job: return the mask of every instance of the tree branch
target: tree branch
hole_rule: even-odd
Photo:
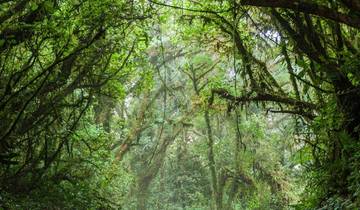
[[[248,6],[264,7],[273,8],[278,8],[289,9],[295,11],[302,12],[302,13],[315,15],[320,17],[332,20],[337,22],[342,23],[355,28],[360,28],[360,17],[352,16],[342,13],[330,8],[320,5],[311,2],[306,0],[241,0],[241,5]]]
[[[295,99],[264,93],[257,93],[257,95],[253,96],[242,96],[236,97],[230,94],[227,90],[223,89],[212,89],[211,99],[210,97],[209,102],[211,105],[215,94],[222,98],[226,99],[233,102],[237,105],[247,102],[274,102],[288,105],[293,106],[299,108],[305,108],[313,110],[318,108],[317,107],[316,105],[308,102],[300,101]]]

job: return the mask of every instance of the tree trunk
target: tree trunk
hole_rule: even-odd
[[[208,140],[208,157],[210,173],[212,186],[212,195],[215,209],[220,210],[222,209],[222,196],[219,190],[217,175],[216,169],[216,165],[214,155],[214,150],[213,148],[214,142],[211,125],[209,113],[208,109],[206,109],[204,114],[204,118],[206,123]]]

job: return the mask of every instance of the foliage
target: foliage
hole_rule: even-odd
[[[360,146],[359,142],[360,130],[360,58],[360,4],[355,0],[328,1],[320,0],[294,1],[238,0],[179,1],[139,0],[5,0],[0,2],[0,209],[214,209],[356,209],[360,207]]]

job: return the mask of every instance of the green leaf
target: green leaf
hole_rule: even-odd
[[[30,4],[30,7],[31,11],[34,11],[38,9],[38,5],[36,3],[32,2],[28,3]]]
[[[44,7],[46,11],[51,13],[55,11],[54,10],[53,3],[51,1],[47,1],[45,2],[44,3]]]

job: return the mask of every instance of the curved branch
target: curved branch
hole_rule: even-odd
[[[260,7],[277,8],[289,9],[291,10],[314,15],[341,23],[342,23],[355,28],[360,28],[360,17],[352,16],[342,13],[330,8],[310,2],[306,0],[242,0],[240,4],[244,5]]]
[[[181,7],[180,6],[172,5],[156,1],[152,0],[148,0],[149,2],[154,4],[171,8],[176,9],[188,11],[192,12],[207,13],[214,14],[221,13],[225,13],[230,11],[234,8],[231,7],[227,9],[216,11],[208,10],[196,9]]]

